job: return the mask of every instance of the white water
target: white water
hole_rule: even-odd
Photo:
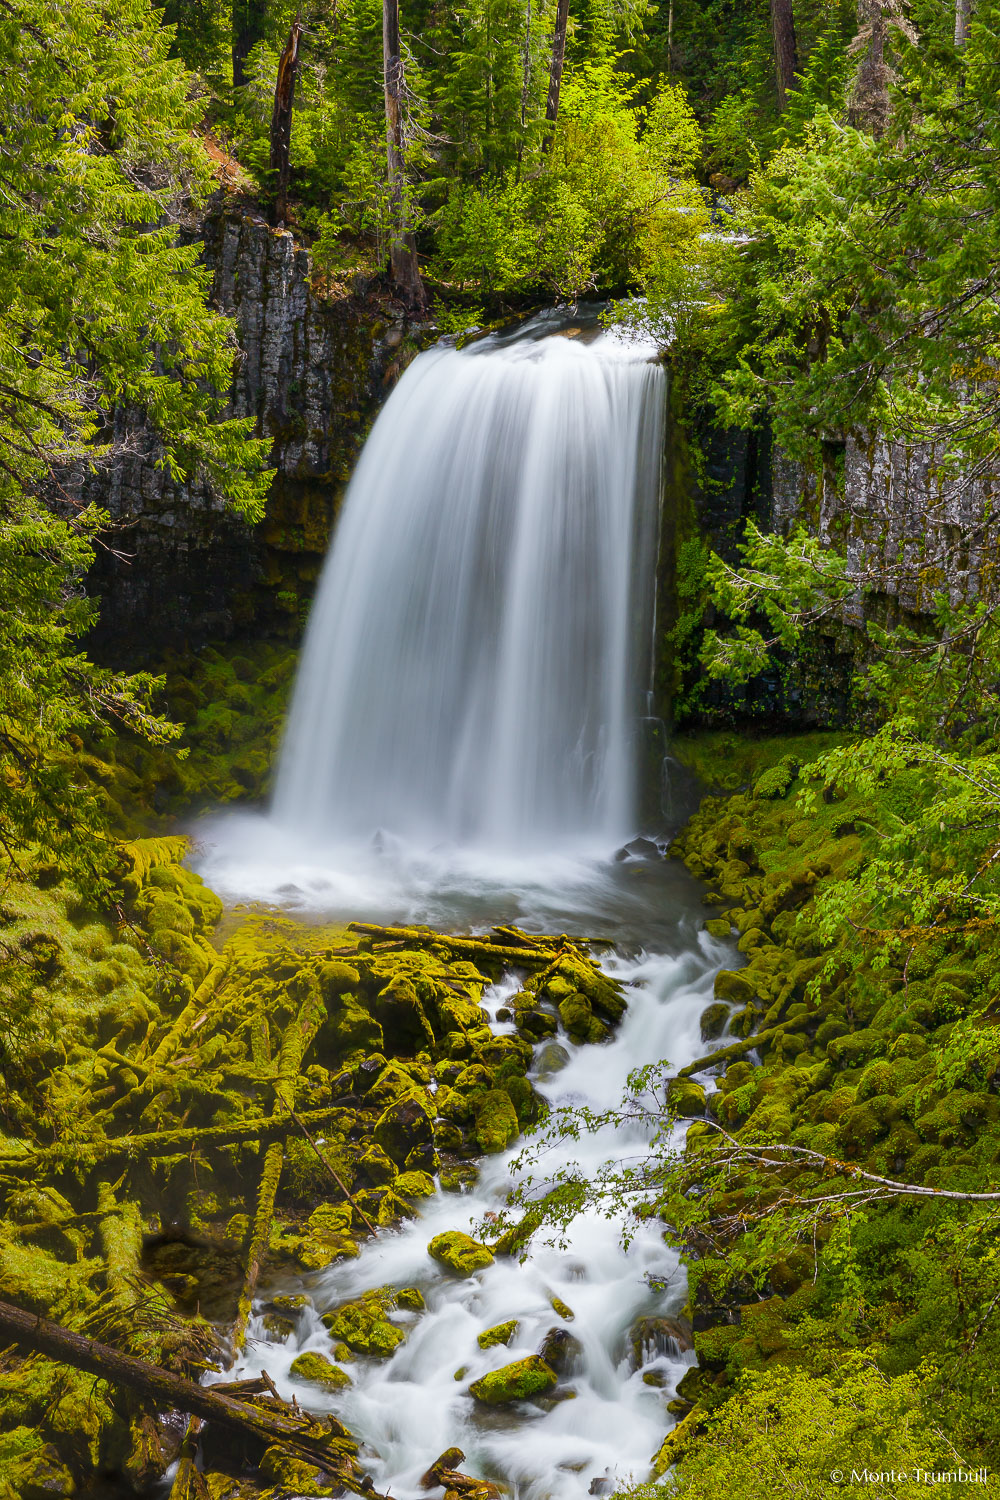
[[[284,1343],[267,1343],[259,1317],[250,1326],[252,1342],[237,1375],[268,1371],[282,1395],[312,1410],[333,1409],[365,1444],[361,1458],[378,1489],[402,1500],[417,1500],[420,1476],[443,1450],[455,1444],[467,1454],[464,1471],[501,1481],[520,1500],[572,1500],[587,1494],[592,1481],[642,1479],[672,1420],[665,1407],[694,1355],[649,1350],[641,1370],[631,1360],[627,1332],[639,1316],[677,1313],[685,1301],[684,1277],[657,1221],[640,1225],[629,1251],[622,1250],[619,1224],[589,1213],[574,1224],[566,1250],[536,1244],[526,1264],[504,1258],[466,1280],[442,1272],[426,1253],[429,1239],[448,1228],[472,1232],[483,1214],[502,1205],[510,1180],[509,1163],[516,1150],[503,1157],[485,1159],[475,1192],[460,1197],[444,1193],[429,1201],[420,1219],[378,1237],[359,1257],[286,1287],[310,1290],[314,1306],[300,1313],[296,1331]],[[697,933],[690,917],[678,935],[688,944],[681,956],[614,962],[614,970],[631,985],[629,1010],[614,1043],[573,1049],[566,1067],[538,1088],[554,1105],[587,1102],[598,1109],[619,1103],[630,1070],[663,1056],[679,1067],[702,1052],[698,1017],[711,998],[712,975],[725,955],[724,947]],[[289,1366],[303,1349],[330,1354],[330,1341],[319,1314],[369,1288],[384,1285],[421,1287],[428,1310],[393,1315],[408,1337],[388,1362],[359,1359],[346,1365],[354,1388],[328,1399],[290,1376]],[[558,1393],[572,1398],[491,1410],[479,1407],[467,1393],[469,1381],[537,1350],[548,1329],[567,1327],[582,1344],[582,1353],[560,1381]],[[643,1150],[641,1133],[604,1133],[556,1155],[552,1167],[573,1159],[593,1174],[604,1161]],[[514,1317],[520,1325],[511,1346],[479,1350],[477,1333]],[[553,1294],[570,1306],[576,1318],[563,1324],[549,1303]],[[643,1383],[642,1374],[656,1371],[665,1380],[662,1389]],[[495,990],[494,1009],[513,985]]]
[[[608,849],[632,832],[638,658],[648,640],[652,542],[656,528],[664,374],[647,349],[603,335],[587,344],[561,337],[482,342],[468,352],[438,347],[419,356],[406,372],[373,427],[350,485],[311,617],[285,738],[274,800],[274,821],[295,834],[341,842],[380,834],[421,846],[452,844],[518,852],[584,847]]]

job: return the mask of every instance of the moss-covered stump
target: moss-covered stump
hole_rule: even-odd
[[[557,1384],[557,1373],[538,1355],[533,1355],[509,1364],[478,1379],[469,1386],[469,1393],[480,1403],[490,1406],[496,1406],[533,1399],[546,1394]]]
[[[428,1254],[439,1264],[456,1275],[469,1276],[493,1263],[494,1257],[489,1249],[466,1234],[456,1231],[448,1231],[434,1237],[428,1244]]]

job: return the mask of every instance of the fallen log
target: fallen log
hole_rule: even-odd
[[[197,1149],[256,1143],[286,1136],[296,1127],[289,1113],[223,1126],[196,1127],[145,1133],[140,1135],[116,1137],[97,1142],[81,1142],[47,1147],[16,1157],[0,1158],[0,1176],[35,1176],[41,1168],[64,1164],[87,1167],[118,1158],[136,1159],[142,1156],[176,1156]],[[318,1127],[337,1120],[345,1113],[340,1107],[303,1112],[299,1119]]]
[[[763,1044],[770,1042],[783,1032],[801,1029],[817,1019],[814,1012],[782,1023],[765,1031],[754,1033],[741,1040],[695,1060],[679,1070],[676,1076],[681,1078],[688,1077],[707,1068],[742,1057],[748,1052]]]
[[[443,945],[457,954],[466,954],[474,958],[502,959],[516,966],[532,968],[546,966],[552,962],[561,940],[555,940],[550,947],[542,948],[502,945],[488,940],[454,936],[404,927],[388,927],[376,924],[351,922],[349,929],[388,939],[399,939],[412,946]]]
[[[327,1445],[337,1441],[336,1428],[331,1435],[309,1417],[288,1415],[286,1410],[268,1409],[263,1402],[249,1403],[175,1375],[148,1361],[132,1356],[8,1303],[0,1301],[0,1344],[12,1344],[95,1376],[142,1398],[158,1410],[178,1410],[237,1432],[265,1446],[277,1444],[294,1454],[329,1471],[344,1486],[373,1500],[384,1500],[364,1484],[339,1452]]]

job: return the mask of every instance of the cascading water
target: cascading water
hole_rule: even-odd
[[[238,817],[203,829],[202,873],[220,893],[321,912],[428,922],[446,931],[516,920],[535,930],[611,933],[623,954],[608,961],[630,986],[629,1010],[614,1040],[597,1048],[548,1043],[535,1057],[535,1086],[554,1104],[616,1105],[633,1068],[662,1057],[679,1067],[704,1051],[698,1021],[727,948],[704,934],[699,892],[683,870],[640,846],[611,853],[635,832],[635,735],[647,679],[665,375],[648,350],[612,338],[545,338],[546,320],[513,341],[492,337],[465,352],[440,347],[414,360],[375,425],[352,481],[308,631],[270,818]],[[377,1489],[417,1500],[422,1472],[450,1445],[464,1449],[466,1472],[498,1478],[518,1500],[576,1500],[632,1476],[642,1479],[670,1421],[665,1405],[692,1357],[661,1335],[634,1355],[630,1333],[638,1317],[678,1312],[685,1280],[656,1220],[641,1223],[627,1252],[616,1224],[591,1214],[576,1223],[566,1250],[534,1245],[525,1264],[501,1259],[464,1281],[448,1276],[427,1255],[427,1242],[442,1229],[471,1230],[506,1198],[514,1152],[487,1159],[471,1194],[439,1193],[398,1231],[382,1231],[359,1256],[282,1288],[310,1293],[292,1334],[274,1339],[258,1314],[239,1374],[264,1370],[307,1409],[335,1409],[359,1439]],[[427,1310],[396,1314],[408,1337],[389,1361],[352,1360],[350,1388],[325,1397],[290,1374],[297,1353],[331,1351],[319,1314],[367,1289],[387,1285],[420,1287]],[[537,1348],[552,1326],[573,1333],[576,1348],[552,1399],[486,1411],[467,1392],[471,1380]],[[603,1131],[569,1149],[586,1170],[643,1147],[642,1137]],[[510,1318],[519,1325],[510,1345],[480,1350],[476,1334]],[[485,997],[493,1016],[516,984],[508,980]],[[553,1295],[576,1313],[567,1325],[552,1304]]]
[[[439,347],[415,359],[377,420],[351,483],[311,619],[282,752],[274,804],[278,825],[336,841],[384,833],[424,847],[444,842],[519,851],[585,845],[605,851],[632,831],[638,655],[648,632],[648,584],[657,516],[663,372],[645,350],[604,335],[587,344],[563,337],[482,342],[468,352]]]

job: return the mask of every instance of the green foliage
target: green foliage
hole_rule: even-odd
[[[111,6],[80,0],[57,8],[22,0],[0,12],[0,47],[7,61],[1,86],[7,191],[0,202],[0,278],[4,295],[0,363],[0,576],[5,605],[0,630],[0,838],[9,865],[23,865],[31,846],[41,841],[81,886],[94,893],[104,888],[116,856],[103,838],[100,802],[75,759],[81,731],[111,720],[162,741],[174,732],[150,707],[159,682],[96,668],[74,644],[94,619],[78,585],[106,517],[78,500],[82,477],[115,459],[111,414],[124,407],[143,414],[162,446],[162,465],[175,482],[205,482],[251,518],[261,513],[264,451],[250,439],[248,423],[223,419],[233,348],[228,323],[205,305],[206,272],[198,263],[198,246],[180,246],[170,217],[183,197],[205,192],[210,184],[206,158],[191,131],[197,117],[184,70],[167,57],[168,37],[145,0],[118,0]]]

